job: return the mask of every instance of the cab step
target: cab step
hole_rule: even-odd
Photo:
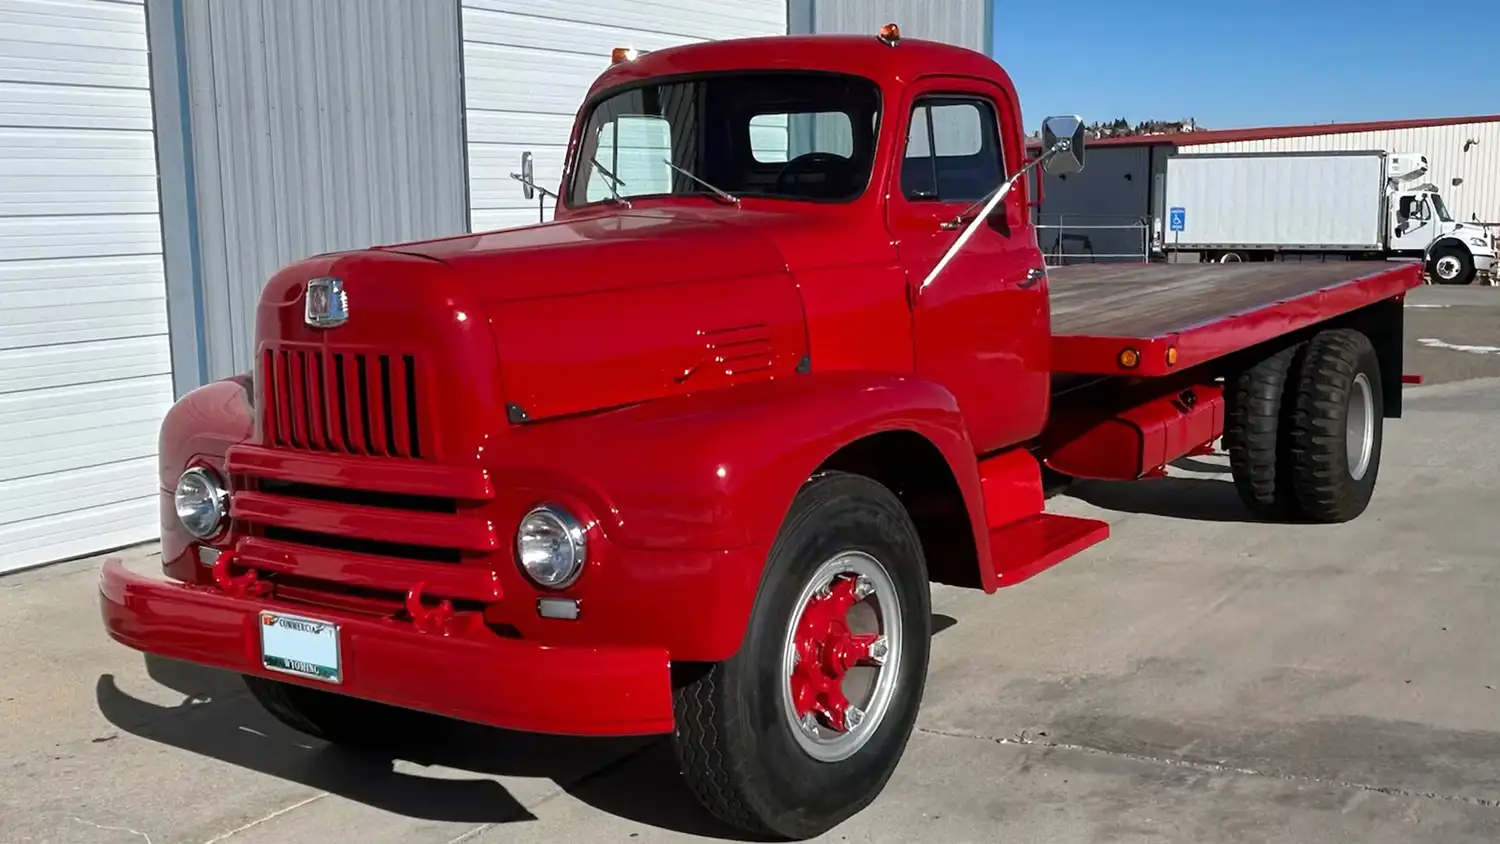
[[[1106,539],[1109,533],[1109,524],[1098,520],[1041,512],[990,531],[990,545],[998,588],[1015,585]]]

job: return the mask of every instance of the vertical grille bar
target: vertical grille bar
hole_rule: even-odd
[[[402,456],[415,457],[418,453],[412,446],[413,439],[408,411],[408,396],[410,387],[403,357],[393,361],[389,358],[382,357],[382,366],[389,376],[389,384],[387,408],[390,421],[388,429],[393,454]]]
[[[373,453],[370,437],[368,413],[366,411],[368,404],[368,386],[364,366],[364,356],[356,354],[345,355],[344,372],[351,441],[356,453],[368,455]]]
[[[372,453],[383,456],[396,456],[391,453],[387,433],[388,383],[382,376],[384,355],[373,355],[362,358],[367,387],[364,411],[369,421],[370,438]]]
[[[275,377],[273,361],[274,353],[266,348],[260,356],[260,376],[258,380],[260,395],[258,399],[259,411],[262,427],[262,442],[269,445],[279,444],[279,431],[276,421],[277,408],[281,405],[277,398],[277,381]]]
[[[306,417],[305,384],[303,383],[301,369],[297,353],[291,351],[283,350],[281,354],[282,362],[288,386],[289,399],[288,410],[292,443],[300,448],[308,445]]]
[[[309,428],[310,432],[309,440],[313,448],[320,450],[331,450],[331,445],[327,435],[326,419],[324,412],[325,402],[322,395],[321,382],[321,364],[322,354],[318,349],[299,353],[302,360],[303,379],[307,386],[306,406],[308,410]]]
[[[323,422],[324,437],[330,451],[339,452],[344,450],[340,430],[341,421],[338,412],[338,404],[334,395],[334,381],[330,366],[331,356],[320,351],[316,352],[316,371],[317,397]]]
[[[404,410],[408,421],[411,455],[418,458],[433,451],[429,443],[424,442],[423,435],[428,432],[428,428],[419,426],[418,400],[416,364],[413,356],[407,355],[402,358],[406,389],[404,394],[405,404]]]
[[[278,444],[291,446],[295,444],[295,435],[292,429],[290,409],[291,405],[290,387],[284,363],[285,353],[280,352],[273,355],[272,360],[277,388],[276,410],[278,434]]]

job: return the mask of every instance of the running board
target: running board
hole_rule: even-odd
[[[1103,521],[1056,514],[1039,513],[990,531],[991,553],[998,587],[1013,586],[1106,539],[1109,533],[1109,525]]]

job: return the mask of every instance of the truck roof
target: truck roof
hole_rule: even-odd
[[[1084,264],[1052,268],[1049,273],[1054,372],[1122,375],[1119,357],[1124,348],[1136,349],[1141,361],[1132,374],[1157,377],[1226,355],[1358,308],[1400,295],[1422,283],[1422,263],[1361,261],[1318,263],[1167,264],[1155,263]],[[1176,348],[1176,364],[1168,364],[1168,350]]]
[[[1013,99],[1014,86],[1003,68],[988,56],[967,48],[927,40],[903,38],[893,47],[882,41],[873,32],[868,35],[833,34],[739,38],[689,44],[643,53],[637,58],[616,63],[597,78],[589,93],[589,101],[605,90],[633,81],[655,77],[756,69],[837,72],[868,77],[884,87],[903,85],[918,77],[936,74],[974,76],[998,80]]]

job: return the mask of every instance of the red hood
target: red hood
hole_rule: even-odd
[[[483,302],[497,302],[594,293],[633,287],[681,284],[713,279],[786,273],[786,262],[771,242],[747,228],[714,220],[710,214],[666,211],[624,212],[595,217],[383,247],[379,249],[431,258],[449,265],[468,283]]]
[[[530,421],[630,404],[675,394],[794,374],[808,352],[801,298],[779,250],[754,228],[715,219],[714,209],[620,212],[501,231],[381,247],[361,253],[380,264],[428,259],[430,267],[446,267],[442,290],[427,281],[425,290],[385,288],[373,271],[357,271],[358,264],[340,262],[354,272],[345,281],[351,302],[348,328],[334,329],[332,335],[361,336],[359,309],[369,300],[390,297],[390,305],[424,308],[435,298],[443,303],[430,317],[413,309],[407,318],[412,326],[454,325],[449,310],[483,314],[494,345],[509,420]],[[392,335],[386,343],[401,345],[408,339]],[[397,326],[378,329],[394,335]]]

